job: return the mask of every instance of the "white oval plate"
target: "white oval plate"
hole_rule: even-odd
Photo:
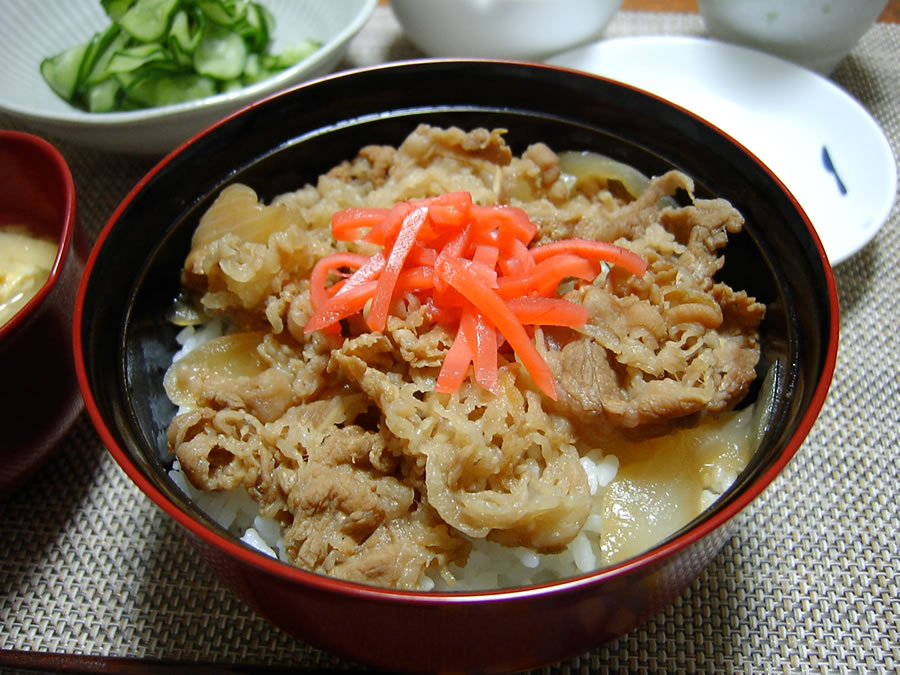
[[[702,117],[741,143],[773,171],[798,201],[814,225],[832,265],[842,262],[866,245],[885,222],[894,203],[897,186],[897,168],[893,153],[879,125],[857,101],[825,77],[766,53],[710,39],[672,36],[650,36],[605,40],[548,58],[548,63],[610,78],[655,94]]]

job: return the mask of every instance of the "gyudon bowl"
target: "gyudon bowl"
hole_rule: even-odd
[[[80,381],[90,415],[113,456],[147,496],[182,525],[210,564],[240,597],[275,624],[306,641],[368,664],[412,670],[516,670],[553,662],[629,631],[669,602],[698,576],[731,533],[735,517],[775,478],[801,445],[824,401],[837,351],[838,304],[829,265],[809,221],[775,177],[741,146],[702,120],[651,95],[614,82],[552,67],[490,61],[433,60],[345,73],[285,92],[233,115],[186,143],[155,167],[119,206],[94,247],[78,297],[74,333]],[[673,353],[691,368],[659,363]],[[488,576],[469,574],[478,558]]]

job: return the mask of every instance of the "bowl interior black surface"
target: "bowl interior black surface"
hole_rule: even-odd
[[[369,144],[398,144],[420,123],[444,126],[504,128],[513,151],[520,154],[530,143],[543,141],[555,150],[591,150],[610,155],[653,176],[675,167],[694,177],[699,197],[727,197],[746,216],[746,230],[729,242],[723,276],[770,306],[763,328],[763,367],[779,359],[786,367],[779,391],[779,412],[766,439],[741,481],[751,480],[776,461],[810,401],[825,365],[832,315],[823,258],[793,202],[763,166],[706,123],[651,96],[605,80],[544,67],[508,63],[432,61],[391,66],[328,79],[295,89],[247,110],[199,138],[148,177],[144,186],[125,205],[98,253],[84,302],[81,330],[86,371],[97,407],[117,444],[164,495],[192,510],[166,476],[165,430],[175,410],[162,389],[163,375],[175,350],[177,328],[165,322],[166,312],[179,289],[180,273],[198,218],[227,183],[240,182],[250,185],[265,200],[316,181],[317,176]]]

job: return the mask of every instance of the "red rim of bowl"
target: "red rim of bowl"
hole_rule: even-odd
[[[33,312],[43,301],[60,278],[65,261],[73,244],[77,207],[74,181],[68,164],[56,147],[41,137],[25,132],[4,130],[0,130],[0,143],[11,142],[36,151],[48,159],[61,178],[64,186],[64,220],[57,236],[58,248],[49,277],[35,295],[15,314],[6,322],[0,326],[0,342],[20,325],[24,323]]]
[[[98,237],[87,261],[77,295],[73,324],[73,338],[77,376],[87,410],[102,440],[119,465],[144,494],[189,532],[228,556],[267,574],[315,588],[348,596],[405,604],[470,604],[527,598],[570,591],[621,576],[635,569],[651,565],[695,543],[725,524],[750,504],[782,471],[799,449],[812,427],[827,397],[836,362],[839,331],[839,308],[836,284],[821,241],[802,207],[786,187],[763,162],[738,141],[714,125],[686,109],[656,95],[624,83],[562,67],[541,65],[545,68],[573,73],[606,81],[650,96],[693,117],[734,143],[763,169],[789,198],[813,239],[826,276],[831,314],[828,349],[820,378],[809,406],[786,445],[772,465],[723,507],[705,518],[683,533],[635,557],[614,565],[566,579],[532,586],[474,591],[415,591],[363,585],[308,571],[273,558],[209,529],[183,511],[154,486],[131,461],[110,432],[94,400],[83,362],[83,347],[79,329],[88,281],[102,245],[121,214],[138,192],[178,154],[195,142],[244,112],[279,97],[284,92],[262,99],[227,116],[185,141],[162,159],[129,192],[111,216]],[[291,90],[306,88],[323,81],[369,70],[456,59],[417,59],[380,66],[344,71],[310,81]],[[495,59],[472,59],[467,62],[518,63],[514,61]]]

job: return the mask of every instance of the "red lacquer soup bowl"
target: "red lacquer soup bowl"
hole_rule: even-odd
[[[48,277],[24,305],[17,303],[18,311],[0,325],[0,376],[3,404],[0,408],[0,425],[4,438],[0,445],[0,496],[7,494],[35,472],[56,447],[83,408],[75,373],[70,335],[75,296],[80,279],[85,255],[77,227],[75,186],[67,163],[58,150],[46,140],[28,133],[2,130],[0,134],[0,228],[22,231],[56,244],[56,254]],[[15,286],[12,294],[17,295],[21,287]]]

